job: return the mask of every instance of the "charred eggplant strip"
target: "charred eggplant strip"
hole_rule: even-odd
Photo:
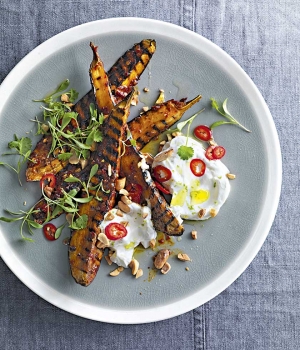
[[[114,105],[114,101],[110,89],[108,77],[104,68],[103,62],[100,58],[97,50],[97,46],[95,46],[91,41],[90,46],[93,51],[93,60],[90,67],[90,76],[92,84],[94,88],[94,92],[95,98],[97,102],[97,106],[99,110],[104,116],[109,115]]]
[[[134,45],[132,49],[126,51],[124,55],[118,59],[111,69],[108,71],[107,75],[108,75],[112,93],[115,97],[117,101],[121,100],[130,92],[136,84],[142,73],[145,69],[149,62],[156,49],[156,44],[155,40],[150,39],[146,39]]]
[[[178,121],[186,111],[190,108],[201,99],[201,95],[197,95],[193,100],[186,102],[185,99],[179,101],[171,100],[167,101],[163,103],[154,105],[151,109],[137,117],[128,123],[128,126],[131,132],[133,139],[136,140],[136,148],[139,150],[143,148],[149,141],[168,129]]]
[[[98,271],[103,253],[103,251],[96,246],[97,237],[99,232],[99,225],[103,219],[105,214],[114,206],[116,197],[115,182],[118,176],[120,165],[120,155],[121,143],[124,133],[124,126],[127,120],[132,94],[128,98],[114,107],[111,113],[105,120],[102,126],[102,131],[104,136],[102,142],[98,144],[96,149],[92,154],[90,160],[90,165],[98,164],[98,169],[97,174],[91,178],[91,187],[88,195],[94,197],[90,202],[79,205],[79,215],[87,214],[88,218],[87,228],[72,231],[69,250],[69,259],[72,275],[76,282],[84,286],[88,286],[94,279]],[[103,162],[103,155],[109,160]]]
[[[182,235],[184,229],[172,212],[167,203],[164,197],[160,194],[153,181],[148,170],[138,166],[142,160],[141,156],[133,146],[127,146],[125,153],[121,158],[120,176],[121,178],[126,177],[126,183],[133,184],[139,184],[142,188],[142,193],[141,204],[147,204],[151,208],[153,225],[156,230],[163,232],[171,236],[177,236]]]
[[[145,39],[135,45],[130,49],[120,58],[114,64],[107,74],[112,95],[114,96],[119,95],[118,100],[120,102],[120,93],[122,96],[121,100],[130,92],[140,77],[150,60],[156,48],[155,40]],[[26,174],[26,181],[39,181],[44,174],[51,173],[55,174],[66,166],[67,162],[60,161],[53,155],[49,153],[51,149],[52,139],[52,135],[45,135],[37,144],[30,157],[32,161],[28,163]],[[73,110],[78,113],[78,125],[80,129],[85,129],[89,123],[90,117],[90,112],[89,108],[91,103],[95,103],[94,91],[90,90],[87,94],[76,103]]]

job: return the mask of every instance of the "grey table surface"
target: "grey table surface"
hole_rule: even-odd
[[[282,193],[277,214],[269,235],[261,250],[246,271],[227,289],[211,301],[186,314],[165,321],[140,325],[114,325],[83,319],[56,308],[36,295],[18,280],[0,259],[0,349],[114,349],[200,349],[207,350],[228,349],[232,350],[251,349],[300,349],[300,277],[299,212],[300,208],[299,143],[300,124],[299,120],[300,84],[300,8],[298,0],[210,0],[185,0],[153,1],[111,0],[62,1],[54,0],[29,1],[21,0],[0,0],[0,82],[23,57],[38,45],[55,34],[79,24],[104,18],[130,16],[158,19],[182,26],[204,36],[222,48],[237,61],[257,85],[269,107],[279,134],[283,159],[283,176]]]

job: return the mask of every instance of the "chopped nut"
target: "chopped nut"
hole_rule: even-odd
[[[159,92],[164,93],[164,90],[163,89],[159,89]]]
[[[130,207],[123,202],[121,201],[119,201],[118,204],[119,209],[123,211],[125,213],[129,213],[130,211]]]
[[[148,153],[143,153],[144,158],[145,160],[148,165],[152,165],[154,159],[152,155]]]
[[[104,256],[105,260],[107,261],[108,265],[112,265],[113,262],[111,261],[110,256],[106,256],[108,255]]]
[[[208,142],[210,146],[217,146],[217,144],[213,138],[208,141]]]
[[[215,208],[211,208],[210,211],[210,213],[211,217],[215,217],[217,214],[217,212]]]
[[[168,132],[167,136],[167,140],[170,141],[172,140],[172,137]]]
[[[144,87],[143,91],[145,92],[149,92],[150,91],[148,87]]]
[[[167,144],[166,143],[166,142],[167,141],[163,140],[158,144],[163,145]]]
[[[115,184],[116,191],[118,191],[119,193],[120,190],[125,188],[126,181],[126,177],[122,177],[124,178],[118,178],[116,181],[116,186]]]
[[[118,268],[114,270],[109,273],[110,276],[115,277],[119,275],[120,273],[119,268]]]
[[[127,196],[123,195],[121,198],[121,200],[124,204],[128,205],[132,203],[132,202]]]
[[[121,221],[120,224],[125,227],[127,227],[129,223],[128,221]]]
[[[112,174],[112,169],[111,164],[108,164],[108,176],[110,177]]]
[[[81,168],[84,169],[88,164],[88,160],[86,159],[80,159]]]
[[[123,195],[128,196],[129,194],[129,192],[125,189],[124,188],[120,190],[119,193]]]
[[[189,267],[185,267],[185,270],[188,271],[189,271]]]
[[[106,248],[107,246],[100,241],[99,240],[96,244],[97,248],[102,249]]]
[[[46,194],[47,197],[50,197],[52,193],[53,189],[53,187],[47,186],[46,185],[43,189],[45,194]]]
[[[117,209],[116,215],[120,217],[123,217],[123,212],[121,210]]]
[[[236,175],[234,174],[229,173],[225,175],[227,176],[227,178],[231,180],[235,179],[236,177]]]
[[[206,213],[206,209],[200,209],[199,213],[198,211],[198,216],[199,218],[203,218]]]
[[[109,241],[107,237],[104,233],[99,233],[98,237],[97,237],[99,241],[105,245],[105,246],[109,246]]]
[[[181,132],[177,131],[178,132],[173,132],[171,135],[174,137],[180,136],[183,134]]]
[[[148,111],[149,109],[149,107],[147,106],[143,106],[142,108],[144,112]]]
[[[120,266],[117,268],[119,272],[122,272],[124,269],[124,267]]]
[[[162,268],[167,261],[170,255],[170,251],[167,249],[161,249],[156,256],[154,260],[154,264],[155,268],[160,269]]]
[[[114,253],[114,251],[110,250],[109,249],[108,256],[111,257]]]
[[[73,153],[72,151],[72,155],[69,159],[69,163],[72,164],[78,164],[80,159],[79,158],[74,151]]]
[[[66,94],[62,94],[61,96],[61,100],[62,102],[66,102],[66,103],[70,102],[69,96]]]
[[[106,221],[110,221],[114,219],[115,217],[113,213],[109,212],[106,214],[104,221],[105,220]]]
[[[177,256],[178,259],[182,261],[191,261],[191,260],[187,254],[183,253],[179,253]]]
[[[158,162],[160,162],[165,160],[170,157],[173,153],[173,149],[168,149],[168,150],[161,152],[156,156],[155,156],[154,160]]]
[[[162,274],[166,274],[170,271],[171,267],[171,266],[167,261],[162,268],[161,271]]]
[[[150,246],[152,250],[156,245],[156,241],[157,240],[154,239],[150,240]]]
[[[142,276],[143,274],[143,270],[142,269],[138,269],[138,270],[135,276],[136,279]]]
[[[138,95],[136,92],[131,101],[131,105],[136,106],[138,102]]]
[[[148,213],[147,212],[143,212],[142,216],[143,218],[144,219],[148,217]]]
[[[139,267],[139,262],[135,259],[133,258],[129,264],[128,266],[131,268],[132,275],[135,276],[137,274]]]
[[[198,231],[195,230],[191,231],[191,233],[192,239],[196,240],[197,238],[197,232]]]

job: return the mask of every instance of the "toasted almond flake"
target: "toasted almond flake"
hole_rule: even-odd
[[[122,211],[118,209],[117,210],[116,215],[120,217],[123,217],[124,215]]]
[[[145,92],[149,92],[150,91],[148,87],[144,87],[143,91]]]
[[[108,212],[105,217],[104,220],[106,221],[110,221],[114,219],[115,217],[113,213],[109,212]]]
[[[128,221],[121,221],[120,224],[125,227],[127,227],[129,223]]]
[[[129,194],[129,192],[125,189],[124,188],[120,190],[119,193],[123,195],[128,196]]]
[[[197,238],[197,232],[198,231],[195,230],[191,231],[191,233],[192,239],[196,240]]]
[[[131,268],[132,275],[135,276],[137,274],[139,267],[139,263],[134,257],[129,264],[128,266]]]
[[[130,211],[130,207],[123,202],[121,201],[119,201],[118,204],[119,209],[125,213],[129,213]]]
[[[228,179],[232,180],[236,178],[236,175],[235,174],[227,173],[226,175]]]
[[[114,270],[109,273],[110,276],[115,277],[119,275],[120,273],[119,268],[118,268]]]
[[[62,94],[61,96],[61,100],[62,102],[66,102],[66,103],[70,102],[69,97],[67,94]]]
[[[144,112],[148,111],[149,109],[149,107],[147,106],[143,106],[142,108]]]
[[[170,157],[173,153],[173,149],[168,149],[168,150],[161,152],[156,156],[155,156],[154,160],[158,162],[160,162],[165,160]]]
[[[155,248],[156,244],[156,240],[154,239],[150,240],[150,244],[149,242],[151,249]]]
[[[187,254],[183,253],[179,253],[177,256],[178,259],[182,261],[191,261],[191,260]]]
[[[161,271],[162,274],[166,274],[171,270],[171,266],[167,261],[162,268]]]
[[[111,261],[110,257],[106,255],[105,257],[104,255],[104,257],[107,262],[109,266],[112,265],[113,262]]]
[[[210,213],[211,217],[215,217],[217,214],[217,212],[215,208],[211,208],[210,211]]]
[[[109,178],[112,174],[112,169],[111,164],[108,164],[108,170],[107,168],[108,172],[108,173]]]
[[[142,276],[143,276],[143,270],[140,268],[139,268],[135,276],[136,279]]]
[[[117,191],[119,191],[125,188],[126,181],[126,177],[122,177],[124,178],[119,178],[116,180],[116,184],[115,187]]]
[[[132,203],[132,202],[127,196],[123,195],[121,198],[121,200],[124,204],[128,205]]]
[[[100,232],[102,233],[99,233],[97,238],[99,238],[97,239],[105,245],[105,246],[109,246],[109,241],[107,237],[104,233]]]
[[[200,218],[203,218],[206,213],[206,209],[200,209],[198,213],[198,217]]]
[[[86,159],[80,159],[81,168],[84,169],[88,164],[88,160]]]

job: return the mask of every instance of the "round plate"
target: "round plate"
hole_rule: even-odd
[[[41,114],[40,105],[31,100],[43,97],[63,80],[69,78],[72,86],[83,96],[90,88],[88,69],[92,58],[89,42],[93,41],[99,48],[100,55],[107,70],[127,50],[135,43],[147,38],[155,39],[157,43],[156,52],[138,84],[141,93],[139,107],[153,104],[160,88],[165,90],[166,99],[186,97],[190,99],[202,93],[203,99],[185,114],[184,120],[200,109],[205,108],[205,112],[198,116],[194,124],[209,124],[223,118],[210,106],[210,98],[214,97],[221,102],[228,97],[228,109],[238,120],[253,132],[248,133],[233,125],[220,126],[214,133],[216,141],[227,149],[224,162],[236,178],[231,184],[231,194],[216,218],[203,222],[189,222],[181,240],[173,239],[172,251],[185,251],[193,261],[184,263],[174,256],[170,258],[172,269],[167,275],[155,274],[151,271],[153,251],[148,250],[137,257],[144,272],[143,278],[134,279],[128,269],[114,279],[107,274],[114,268],[103,261],[97,276],[92,284],[87,288],[77,285],[70,275],[66,248],[61,241],[70,234],[66,228],[58,241],[50,242],[45,240],[40,230],[36,230],[34,237],[35,243],[22,242],[18,233],[19,223],[11,224],[0,222],[0,252],[3,259],[13,272],[32,290],[47,301],[67,311],[89,319],[115,323],[141,323],[161,320],[181,314],[199,306],[216,296],[233,282],[246,268],[258,252],[269,231],[275,215],[280,194],[281,176],[281,154],[276,130],[270,113],[261,95],[251,80],[236,62],[217,46],[199,35],[177,26],[149,19],[129,18],[115,18],[88,23],[68,30],[50,39],[36,48],[17,65],[2,83],[0,90],[0,141],[1,153],[5,152],[13,135],[34,137],[35,125],[29,120]],[[4,215],[5,208],[15,211],[29,209],[40,197],[37,183],[24,183],[21,188],[14,173],[2,166],[0,189],[0,216]],[[198,240],[192,240],[190,234],[191,229],[198,230]],[[16,157],[6,156],[2,161],[17,163]],[[143,93],[143,87],[148,87],[151,92]],[[137,114],[137,109],[132,109],[131,117]]]

